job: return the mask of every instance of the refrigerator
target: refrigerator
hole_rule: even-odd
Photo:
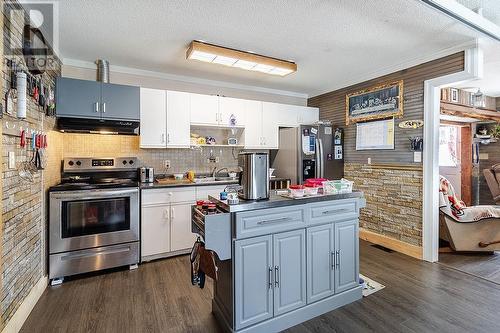
[[[320,123],[322,124],[304,125],[294,128],[279,128],[279,149],[276,154],[271,167],[275,169],[274,173],[277,177],[290,179],[292,184],[302,184],[306,179],[313,178],[339,179],[343,177],[344,168],[343,151],[344,136],[342,128],[337,128],[328,123]]]

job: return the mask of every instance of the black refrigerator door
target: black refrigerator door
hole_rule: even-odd
[[[334,136],[335,127],[323,125],[320,125],[318,131],[318,138],[320,149],[320,156],[317,160],[321,159],[321,164],[320,168],[321,172],[321,178],[326,178],[331,180],[336,179],[341,179],[344,174],[344,163],[343,159],[335,159]]]

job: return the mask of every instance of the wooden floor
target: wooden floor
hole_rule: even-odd
[[[495,252],[492,254],[470,253],[469,254],[453,253],[439,253],[439,263],[455,269],[496,283],[500,285],[500,252]]]
[[[389,253],[373,247],[369,243],[361,242],[361,273],[383,284],[386,288],[361,300],[292,328],[288,332],[500,332],[499,308],[500,286],[441,265],[424,262],[393,252]],[[211,313],[211,288],[200,290],[189,283],[188,257],[184,256],[141,265],[136,271],[122,271],[65,282],[62,286],[47,289],[37,304],[23,327],[22,332],[218,332],[219,328]]]

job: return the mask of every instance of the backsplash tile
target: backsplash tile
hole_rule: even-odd
[[[192,170],[196,173],[209,173],[215,166],[218,168],[227,168],[231,170],[237,169],[237,156],[240,151],[240,149],[226,147],[222,148],[218,147],[204,147],[193,149],[142,149],[139,147],[140,137],[136,136],[69,133],[63,133],[63,154],[64,158],[73,157],[103,157],[136,156],[139,158],[141,166],[153,167],[156,174],[169,173],[182,173]],[[219,163],[215,164],[206,162],[212,150],[213,156],[219,157]],[[170,160],[171,168],[167,171],[164,169],[164,160]]]

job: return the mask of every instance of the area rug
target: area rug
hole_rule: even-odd
[[[362,293],[364,297],[368,296],[384,288],[385,288],[385,286],[361,274],[358,276],[365,282],[362,284],[363,288]]]

